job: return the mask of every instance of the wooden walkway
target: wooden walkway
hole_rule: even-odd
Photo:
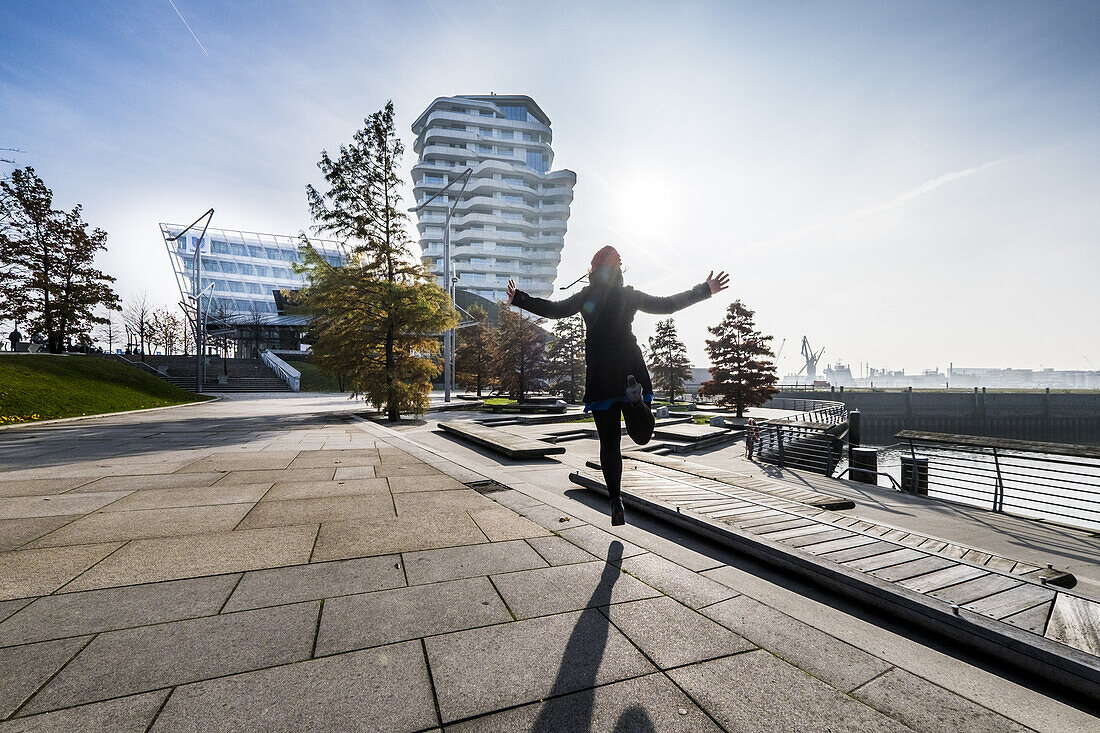
[[[740,549],[801,572],[834,587],[857,588],[885,606],[898,605],[921,611],[913,618],[920,623],[937,614],[955,630],[954,621],[961,617],[983,628],[983,637],[996,636],[1004,653],[1042,658],[1048,667],[1052,658],[1062,659],[1079,675],[1084,668],[1092,695],[1100,689],[1100,602],[1055,588],[1043,574],[1051,571],[971,548],[811,506],[776,493],[793,488],[788,483],[770,482],[779,487],[748,487],[731,472],[688,464],[674,467],[675,460],[633,455],[624,460],[623,499],[628,505],[689,526]],[[601,476],[580,472],[569,476],[574,483],[606,493]],[[1072,584],[1073,576],[1061,573],[1051,579]]]
[[[476,444],[513,459],[541,458],[549,455],[565,453],[564,447],[517,435],[471,421],[461,421],[441,422],[437,424],[439,428],[462,439]]]

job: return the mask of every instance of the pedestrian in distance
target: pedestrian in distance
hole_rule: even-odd
[[[753,457],[754,448],[760,443],[760,433],[758,425],[755,419],[750,417],[747,425],[745,438],[746,442],[746,453],[747,459],[751,461]]]
[[[710,297],[727,287],[729,277],[724,272],[710,273],[705,281],[684,292],[664,297],[650,295],[623,284],[621,256],[612,246],[605,246],[592,257],[587,286],[560,302],[533,297],[517,288],[513,280],[508,280],[508,303],[542,317],[558,319],[581,313],[586,325],[585,353],[586,357],[585,411],[593,414],[600,445],[600,463],[609,494],[612,525],[625,524],[625,513],[621,498],[622,457],[621,452],[621,427],[624,420],[629,436],[637,445],[645,445],[652,438],[655,421],[649,406],[654,394],[646,363],[631,328],[635,313],[671,314]]]
[[[22,338],[22,334],[18,331],[17,325],[9,335],[8,339],[11,345],[11,351],[15,352]]]

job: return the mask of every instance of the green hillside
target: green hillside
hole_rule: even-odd
[[[2,354],[0,358],[0,425],[180,404],[207,399],[183,390],[142,370],[113,360],[82,356]]]

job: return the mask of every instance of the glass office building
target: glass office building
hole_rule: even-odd
[[[520,288],[535,296],[546,297],[552,293],[577,176],[570,170],[550,171],[553,159],[550,119],[530,97],[523,95],[462,95],[435,99],[413,124],[417,161],[411,170],[417,204],[426,201],[469,167],[474,171],[451,221],[451,243],[457,287],[495,302],[504,299],[508,278],[514,278]],[[447,208],[454,204],[455,188],[417,212],[422,258],[442,286],[443,271],[443,229]]]
[[[301,261],[298,237],[225,229],[209,228],[200,242],[201,228],[194,228],[173,240],[183,229],[183,225],[161,223],[160,228],[183,301],[188,301],[193,292],[196,247],[199,249],[200,291],[210,287],[209,314],[231,323],[255,325],[262,324],[269,330],[266,339],[270,348],[299,348],[295,342],[308,324],[308,317],[280,312],[276,293],[285,290],[296,291],[304,285],[305,277],[294,271],[293,264]],[[346,250],[339,243],[327,240],[311,239],[311,243],[326,260],[338,267],[347,260]]]

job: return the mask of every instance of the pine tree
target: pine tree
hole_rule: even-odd
[[[495,352],[496,375],[501,390],[523,403],[529,386],[545,377],[545,363],[546,333],[538,326],[541,321],[525,317],[512,308],[502,303],[498,312],[498,327],[495,333]]]
[[[777,380],[774,354],[768,344],[773,336],[766,336],[755,330],[753,319],[754,313],[737,300],[729,305],[726,316],[721,323],[708,329],[715,339],[706,341],[707,352],[714,366],[709,369],[712,379],[701,384],[700,395],[717,397],[720,405],[735,406],[737,417],[742,417],[745,408],[763,405],[778,391],[774,386]]]
[[[556,321],[551,333],[551,344],[547,353],[547,370],[552,390],[561,393],[568,402],[576,402],[583,391],[586,373],[585,350],[585,329],[583,318],[578,315]]]
[[[672,318],[657,322],[655,335],[649,338],[648,356],[654,388],[668,392],[670,402],[674,402],[677,395],[684,394],[684,381],[691,377],[686,347],[679,337]]]
[[[48,350],[57,352],[74,339],[83,342],[94,326],[104,323],[104,316],[97,312],[98,308],[119,310],[119,300],[111,285],[116,280],[93,266],[95,256],[106,249],[106,232],[97,228],[91,231],[83,219],[80,204],[67,212],[53,209],[53,194],[31,167],[14,170],[8,178],[0,182],[0,309],[18,321],[27,322],[31,331],[41,331],[46,335]]]
[[[407,226],[408,218],[400,204],[398,166],[404,150],[396,131],[393,104],[389,101],[383,109],[364,119],[365,127],[354,134],[351,145],[342,145],[335,160],[324,150],[318,165],[329,188],[323,192],[307,185],[307,197],[317,232],[335,236],[351,246],[352,255],[346,267],[332,267],[305,241],[302,249],[304,262],[298,269],[310,278],[299,298],[304,310],[318,320],[312,325],[314,362],[331,373],[341,374],[356,396],[362,395],[385,410],[390,421],[399,420],[402,409],[419,413],[427,408],[431,377],[440,371],[430,357],[439,351],[435,335],[451,326],[458,320],[447,295],[433,282],[429,282],[423,266],[413,258]]]
[[[475,305],[468,310],[476,322],[458,330],[458,345],[455,355],[455,364],[458,380],[466,388],[475,387],[478,398],[482,397],[482,389],[488,386],[493,367],[494,355],[493,336],[487,325],[487,312],[479,306]]]

